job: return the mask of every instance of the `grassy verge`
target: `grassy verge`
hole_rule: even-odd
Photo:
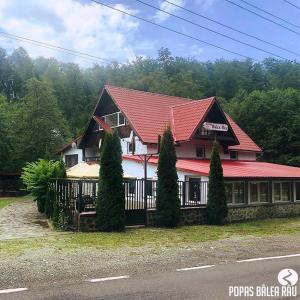
[[[25,200],[32,201],[32,197],[29,195],[25,195],[27,196],[17,197],[6,197],[0,198],[0,209],[3,208],[8,205],[20,200]]]
[[[123,247],[134,247],[149,246],[154,248],[158,248],[162,246],[169,247],[193,243],[197,243],[228,238],[232,236],[263,236],[281,234],[295,234],[300,232],[300,217],[295,218],[274,219],[251,221],[223,226],[189,226],[173,229],[145,228],[135,229],[130,229],[123,233],[82,233],[60,234],[53,236],[38,238],[0,241],[0,255],[15,254],[20,254],[27,250],[43,248],[53,248],[59,251],[89,248],[108,249],[115,249]]]

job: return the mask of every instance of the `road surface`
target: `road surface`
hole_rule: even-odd
[[[213,265],[184,265],[178,269],[165,271],[136,273],[132,274],[119,274],[115,271],[109,276],[102,277],[100,273],[98,277],[82,280],[74,279],[74,282],[60,282],[48,284],[45,282],[32,283],[25,287],[16,285],[16,290],[0,290],[0,299],[20,300],[51,299],[62,299],[66,300],[85,299],[116,299],[129,300],[141,299],[145,300],[150,299],[241,299],[284,299],[281,296],[267,297],[258,297],[256,294],[256,288],[265,285],[265,287],[277,286],[282,288],[277,279],[278,274],[282,269],[289,268],[294,269],[300,276],[300,253],[295,253],[288,256],[284,256],[256,258],[249,261],[238,261]],[[230,287],[254,287],[254,295],[251,297],[236,297],[228,295]],[[285,299],[299,299],[300,287],[299,282],[293,287],[298,289],[296,297],[290,297]],[[265,294],[272,295],[270,290],[264,289]]]

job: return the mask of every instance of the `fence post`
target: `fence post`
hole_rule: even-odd
[[[182,207],[185,207],[186,201],[186,183],[187,183],[186,181],[182,181]]]
[[[79,187],[78,202],[79,202],[78,205],[78,209],[79,213],[83,211],[83,205],[82,190],[82,181],[79,181]]]

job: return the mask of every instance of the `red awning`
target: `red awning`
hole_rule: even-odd
[[[300,168],[270,163],[254,161],[239,161],[223,160],[222,163],[224,177],[231,178],[291,178],[296,178],[300,179]],[[203,176],[208,176],[209,170],[210,160],[186,159],[181,158],[177,160],[177,170],[200,175]],[[126,160],[130,160],[141,161],[141,157],[133,156],[126,155],[122,157]],[[158,161],[158,157],[152,157],[149,161],[150,165],[151,164],[157,165]]]

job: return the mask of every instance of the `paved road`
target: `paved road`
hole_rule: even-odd
[[[200,269],[176,270],[166,272],[146,273],[142,275],[120,274],[114,273],[110,276],[127,276],[130,278],[116,278],[112,280],[94,282],[84,281],[75,281],[72,283],[66,283],[60,282],[50,286],[46,283],[32,283],[28,290],[7,294],[0,294],[0,299],[22,299],[26,300],[45,299],[62,299],[66,300],[83,299],[116,299],[129,300],[141,299],[145,300],[152,299],[260,299],[283,299],[282,297],[262,297],[240,298],[229,296],[229,286],[261,286],[264,284],[267,286],[281,286],[277,280],[277,276],[280,270],[287,268],[291,268],[300,273],[300,255],[297,256],[277,258],[255,261],[225,263]],[[299,280],[296,286],[298,290],[297,297],[285,298],[284,299],[300,299],[299,295],[300,291]],[[181,268],[185,268],[196,267],[186,265]],[[102,278],[100,273],[98,280],[107,280]]]

